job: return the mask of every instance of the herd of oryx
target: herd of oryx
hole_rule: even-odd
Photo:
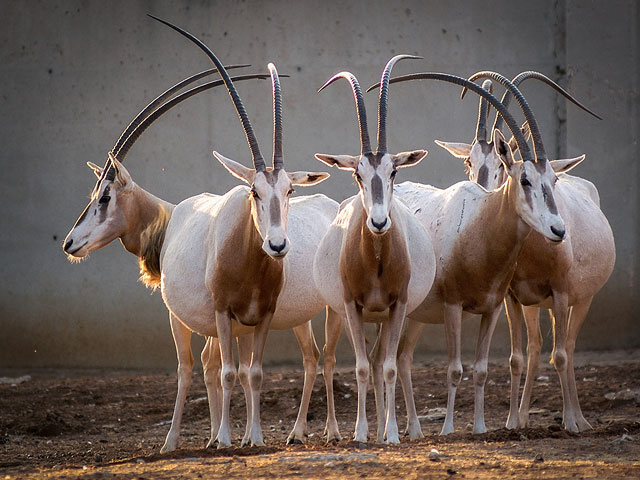
[[[202,358],[211,419],[210,445],[231,446],[230,413],[231,392],[238,376],[247,401],[247,422],[242,444],[263,445],[260,421],[260,401],[265,343],[269,329],[294,329],[304,360],[304,385],[298,417],[287,441],[302,442],[307,434],[307,412],[320,356],[309,321],[326,307],[326,327],[323,367],[327,396],[326,441],[341,440],[333,398],[334,355],[344,319],[355,354],[358,401],[354,440],[368,441],[366,397],[370,374],[375,389],[378,442],[399,443],[395,401],[396,378],[399,373],[407,407],[407,433],[412,440],[422,436],[412,392],[411,367],[414,350],[424,323],[443,323],[448,351],[447,410],[441,434],[453,433],[455,395],[463,373],[461,358],[461,323],[469,315],[481,315],[473,374],[475,392],[474,433],[485,433],[484,395],[490,343],[504,299],[511,329],[511,395],[507,428],[527,426],[531,393],[542,342],[539,324],[539,308],[552,310],[554,341],[552,357],[562,388],[564,428],[576,432],[591,428],[580,409],[573,366],[574,344],[593,297],[610,277],[616,256],[612,231],[599,206],[598,192],[590,181],[565,174],[585,158],[548,160],[535,116],[517,85],[529,78],[541,80],[590,113],[567,92],[539,72],[524,72],[510,81],[499,73],[483,71],[467,79],[443,73],[421,73],[389,78],[397,61],[419,57],[398,54],[385,65],[379,86],[377,148],[372,149],[362,91],[355,75],[345,71],[332,76],[319,91],[340,79],[348,81],[355,100],[361,147],[360,155],[315,154],[320,162],[352,173],[360,191],[340,204],[321,194],[291,198],[295,185],[314,185],[330,177],[326,172],[285,171],[282,143],[282,101],[277,68],[269,63],[269,74],[231,76],[211,50],[192,34],[157,18],[192,41],[206,53],[216,68],[189,77],[160,95],[136,116],[115,144],[104,167],[88,162],[98,178],[89,202],[62,246],[70,259],[79,259],[119,238],[126,250],[138,256],[143,281],[153,288],[160,287],[167,308],[178,357],[178,390],[171,426],[161,451],[177,449],[184,406],[194,366],[190,343],[192,331],[206,337]],[[137,137],[159,116],[190,96],[223,84],[227,89],[239,116],[252,155],[253,169],[213,151],[213,155],[231,174],[245,183],[221,195],[205,193],[172,205],[137,186],[122,162]],[[455,156],[464,160],[470,179],[443,189],[412,182],[393,185],[397,169],[416,165],[428,154],[424,149],[394,154],[387,152],[386,129],[389,84],[397,82],[429,79],[457,84],[481,96],[475,138],[472,144],[437,142]],[[234,82],[267,77],[272,81],[274,134],[272,166],[267,166]],[[524,365],[522,345],[522,316],[527,327],[528,363],[524,389],[519,403],[519,387]],[[377,339],[371,353],[367,354],[363,322],[377,322]],[[513,96],[527,121],[520,127],[506,108]],[[223,77],[178,94],[186,86],[214,72]],[[501,101],[492,95],[492,80],[506,88]],[[489,108],[498,111],[492,128],[486,128]],[[232,339],[237,338],[239,367],[234,366]],[[500,130],[504,121],[513,137],[508,141]],[[484,77],[481,87],[473,81]]]

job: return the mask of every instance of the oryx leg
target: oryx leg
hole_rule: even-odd
[[[376,326],[377,333],[375,343],[371,351],[370,359],[372,364],[374,394],[376,407],[377,425],[377,442],[384,442],[384,437],[386,418],[385,389],[384,381],[383,366],[386,355],[386,346],[388,342],[382,339],[382,323]]]
[[[553,298],[553,322],[554,344],[552,355],[552,361],[560,379],[563,401],[563,422],[564,428],[575,433],[579,431],[575,416],[575,412],[571,403],[571,397],[569,387],[569,379],[567,371],[567,338],[569,322],[569,318],[568,297],[566,293],[554,291]]]
[[[382,324],[380,339],[385,352],[383,370],[386,398],[386,421],[384,434],[387,443],[400,443],[396,417],[395,394],[395,389],[397,377],[397,357],[398,347],[406,313],[406,303],[397,301],[389,310],[389,320]]]
[[[293,330],[300,347],[303,358],[304,374],[304,379],[302,396],[297,418],[293,428],[287,439],[287,444],[298,443],[303,443],[308,433],[307,422],[307,417],[311,395],[317,374],[317,369],[319,361],[320,355],[313,332],[311,321],[307,322],[292,329]]]
[[[454,432],[454,426],[453,421],[456,391],[462,377],[463,372],[461,360],[461,323],[462,309],[461,305],[444,303],[444,322],[448,356],[447,383],[448,389],[447,410],[445,420],[440,435],[446,435]]]
[[[239,363],[238,370],[238,379],[242,387],[244,393],[246,406],[246,419],[245,432],[241,444],[243,446],[248,444],[250,436],[252,415],[252,402],[251,389],[249,381],[249,375],[252,356],[253,338],[253,334],[248,334],[237,337]]]
[[[524,306],[523,310],[527,332],[527,371],[519,409],[519,427],[527,427],[529,423],[529,413],[532,391],[535,380],[536,374],[539,364],[540,354],[542,346],[542,337],[539,320],[540,314],[540,308],[533,306]]]
[[[210,438],[206,448],[213,447],[220,425],[222,397],[222,389],[220,381],[221,361],[219,344],[217,338],[213,337],[207,337],[206,342],[201,354],[201,359],[203,367],[204,381],[206,387],[209,407],[211,426]]]
[[[327,399],[327,418],[325,430],[326,438],[327,442],[340,441],[342,438],[340,434],[335,412],[335,408],[333,386],[333,378],[336,361],[335,354],[342,327],[343,318],[327,306],[325,326],[325,343],[323,351],[323,375],[325,384]]]
[[[161,449],[161,453],[168,452],[176,449],[178,444],[181,422],[182,417],[187,394],[191,384],[193,365],[194,361],[191,349],[191,331],[172,314],[170,312],[170,323],[176,349],[178,364],[177,374],[178,376],[178,386],[176,400],[170,429],[168,433],[164,444]]]
[[[575,420],[579,431],[591,430],[593,428],[585,418],[580,407],[579,400],[575,378],[575,374],[573,362],[576,340],[581,327],[589,310],[593,296],[587,300],[574,305],[571,309],[567,342],[567,368],[569,384],[569,391],[572,407],[575,413]]]
[[[485,385],[488,373],[488,360],[491,341],[500,312],[500,305],[491,312],[482,315],[481,323],[476,348],[476,356],[473,375],[475,389],[474,416],[474,425],[473,432],[477,434],[487,432],[484,417],[484,395]]]
[[[406,432],[411,440],[424,438],[418,418],[415,403],[412,384],[411,370],[415,348],[425,325],[424,324],[407,319],[406,325],[399,344],[398,363],[398,371],[405,400],[407,420],[407,425]]]
[[[354,348],[356,359],[356,375],[358,387],[358,401],[357,416],[354,437],[354,441],[366,442],[368,438],[368,424],[366,416],[366,400],[370,371],[369,359],[367,358],[365,335],[363,326],[362,311],[354,301],[345,302],[345,308],[347,320]]]
[[[218,335],[222,361],[221,382],[223,391],[222,412],[220,427],[217,436],[218,448],[222,448],[231,446],[230,416],[230,403],[231,395],[237,376],[237,372],[233,358],[231,327],[231,319],[227,311],[217,311],[215,312],[216,326]]]
[[[511,353],[509,362],[511,378],[510,389],[510,407],[508,417],[506,424],[506,429],[514,429],[519,427],[519,408],[520,386],[521,378],[524,367],[524,358],[522,348],[522,309],[520,304],[509,290],[504,299],[505,308],[509,324],[511,347]]]
[[[252,446],[260,446],[264,445],[264,441],[260,421],[260,400],[263,377],[263,370],[262,366],[264,349],[272,318],[272,315],[269,315],[255,327],[253,342],[253,354],[249,376],[249,380],[251,389],[252,405],[252,415],[250,439]]]

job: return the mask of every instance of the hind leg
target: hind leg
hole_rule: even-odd
[[[411,440],[419,439],[424,437],[418,417],[416,409],[412,383],[411,370],[415,348],[422,332],[424,328],[423,324],[407,319],[405,328],[402,334],[398,350],[398,373],[403,391],[406,407],[407,423],[406,432]]]
[[[533,385],[535,381],[536,374],[540,359],[540,355],[542,344],[542,337],[539,320],[540,312],[540,308],[533,306],[523,307],[527,334],[527,371],[519,409],[519,427],[527,427],[529,423],[529,411]]]
[[[506,425],[506,429],[516,429],[519,425],[519,412],[518,407],[520,382],[524,366],[524,359],[522,349],[522,310],[520,304],[510,291],[505,296],[504,302],[508,320],[511,340],[511,354],[509,363],[510,367],[511,380],[510,391],[510,408]]]
[[[293,428],[287,439],[287,444],[298,443],[303,443],[305,438],[308,433],[307,428],[307,417],[311,395],[317,374],[317,369],[319,361],[320,353],[316,343],[312,328],[311,321],[307,322],[292,329],[297,339],[303,356],[304,376],[304,380],[302,396],[297,418]]]
[[[582,412],[579,404],[579,400],[575,378],[575,374],[573,362],[576,341],[580,329],[585,319],[590,307],[593,296],[585,301],[575,305],[571,308],[570,319],[567,343],[567,370],[568,374],[570,399],[572,407],[575,412],[575,420],[578,427],[579,431],[591,430],[593,428],[585,418]]]

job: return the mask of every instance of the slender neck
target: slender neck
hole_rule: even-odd
[[[124,234],[119,237],[125,249],[131,253],[139,257],[141,254],[141,234],[147,227],[155,222],[161,214],[163,209],[170,214],[176,206],[155,196],[135,184],[132,188],[126,192],[126,202],[123,206],[127,223],[127,228]]]

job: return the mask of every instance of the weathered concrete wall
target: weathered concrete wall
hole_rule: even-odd
[[[588,158],[575,172],[595,182],[616,237],[619,260],[611,280],[596,298],[580,338],[579,349],[640,346],[638,283],[639,260],[638,179],[638,107],[639,9],[635,0],[585,2],[570,0],[532,2],[504,0],[491,2],[297,2],[0,1],[4,28],[0,29],[0,145],[2,212],[0,219],[0,366],[174,367],[175,356],[165,308],[159,294],[152,295],[137,281],[137,260],[115,242],[79,265],[68,263],[59,245],[83,208],[94,179],[84,162],[101,163],[126,124],[150,99],[178,80],[210,66],[197,47],[145,16],[149,12],[177,23],[200,37],[226,62],[247,62],[263,72],[269,60],[292,77],[283,81],[285,124],[285,158],[289,168],[326,169],[313,159],[313,152],[356,153],[359,147],[353,105],[348,86],[339,84],[318,95],[314,91],[334,72],[349,69],[366,85],[377,80],[384,63],[396,53],[422,54],[426,60],[398,64],[394,73],[434,70],[466,75],[481,69],[494,69],[510,76],[528,68],[542,71],[566,83],[571,91],[605,118],[601,123],[557,99],[551,91],[539,85],[526,85],[525,94],[538,115],[548,151],[571,155],[587,152]],[[172,203],[203,191],[224,192],[238,183],[210,155],[214,148],[245,163],[250,162],[245,140],[227,93],[220,88],[188,101],[154,124],[132,150],[126,162],[137,183]],[[434,139],[471,141],[477,103],[471,95],[461,103],[456,88],[443,84],[422,83],[391,87],[388,143],[392,151],[426,147],[432,153],[418,167],[400,172],[398,181],[411,179],[444,187],[464,178],[462,165],[432,143]],[[254,81],[238,86],[264,151],[269,152],[272,132],[269,82]],[[304,192],[323,192],[339,201],[356,192],[350,175],[333,169],[331,179]],[[266,359],[271,362],[296,361],[294,336],[289,332],[271,334]],[[425,333],[419,352],[443,352],[444,346],[442,326],[432,326]],[[508,352],[508,332],[503,318],[493,341],[493,352]],[[477,321],[464,326],[466,352],[473,352]],[[366,96],[371,126],[375,123],[376,94]],[[343,339],[340,358],[351,358],[350,347]],[[323,342],[322,323],[317,321],[318,340]]]

